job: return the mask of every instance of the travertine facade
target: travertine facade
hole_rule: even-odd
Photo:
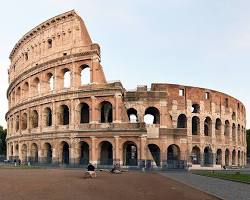
[[[50,19],[28,32],[16,45],[10,54],[11,64],[9,71],[9,87],[7,93],[9,104],[9,110],[5,117],[8,123],[7,154],[9,159],[20,158],[22,162],[65,164],[85,164],[91,162],[97,165],[111,165],[118,162],[123,166],[181,168],[188,164],[194,167],[214,167],[224,165],[230,166],[235,165],[244,166],[246,162],[246,115],[244,105],[236,99],[220,92],[201,88],[167,84],[152,84],[151,89],[144,86],[138,87],[136,91],[126,91],[120,82],[107,83],[100,61],[100,46],[92,42],[83,21],[73,10]],[[85,83],[89,78],[89,83]]]

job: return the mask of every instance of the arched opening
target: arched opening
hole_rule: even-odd
[[[52,110],[48,107],[46,108],[45,108],[44,112],[45,126],[50,127],[48,126],[52,126]]]
[[[87,65],[82,65],[81,68],[81,85],[91,84],[90,83],[90,78],[91,74],[90,71],[90,67]]]
[[[31,120],[32,128],[37,128],[39,123],[39,119],[38,112],[35,110],[33,110],[31,116]]]
[[[233,122],[232,129],[232,138],[233,142],[236,142],[236,127],[234,123]]]
[[[34,95],[36,95],[40,93],[40,89],[41,89],[40,85],[40,81],[39,78],[36,77],[33,81],[32,84],[32,91]]]
[[[38,163],[38,148],[37,144],[33,143],[31,146],[31,163],[35,164]]]
[[[215,129],[216,137],[222,136],[221,135],[221,129],[222,123],[220,119],[218,118],[217,117],[215,125]]]
[[[138,119],[137,110],[133,108],[129,108],[127,111],[127,113],[129,120],[130,123],[137,123],[138,121]]]
[[[88,143],[82,141],[81,143],[80,141],[80,164],[83,165],[88,165],[89,161],[89,147]]]
[[[19,156],[19,145],[17,144],[15,146],[15,150],[16,154],[15,155],[17,159]]]
[[[241,143],[241,139],[240,141],[241,135],[241,128],[240,124],[238,124],[237,135],[237,140],[240,145]]]
[[[103,141],[102,143],[101,141],[100,148],[100,165],[113,165],[113,147],[111,143],[107,141]]]
[[[69,69],[65,68],[63,71],[63,87],[66,88],[70,88],[71,86],[71,73]]]
[[[67,142],[63,142],[61,143],[62,151],[62,164],[69,164],[69,146]]]
[[[232,120],[236,120],[236,113],[234,111],[232,114]]]
[[[29,96],[29,86],[28,82],[25,82],[22,89],[23,98],[28,98]]]
[[[25,144],[23,144],[21,150],[21,159],[22,163],[27,163],[27,145]]]
[[[206,117],[204,124],[204,135],[207,136],[211,136],[212,134],[212,121],[210,117]]]
[[[222,165],[222,150],[220,149],[218,149],[216,155],[216,165]]]
[[[17,115],[16,118],[15,124],[15,128],[16,132],[19,131],[19,124],[20,118],[19,120],[19,115]]]
[[[52,73],[47,73],[46,78],[46,91],[53,91],[54,89],[54,77]]]
[[[124,154],[123,159],[124,157],[123,161],[123,164],[127,166],[136,166],[138,165],[137,154],[137,146],[134,142],[128,141],[129,142],[125,142],[123,146],[123,150]]]
[[[198,146],[194,146],[196,147],[193,147],[192,152],[192,164],[200,164],[200,148]]]
[[[47,143],[45,143],[45,149],[44,147],[45,152],[44,150],[45,159],[45,163],[50,164],[52,163],[52,148],[51,144]]]
[[[182,114],[181,113],[178,117],[177,124],[177,128],[187,128],[187,120],[186,115]]]
[[[89,123],[89,108],[88,104],[84,103],[81,103],[80,106],[80,123]]]
[[[232,165],[234,165],[235,167],[236,163],[236,151],[234,149],[232,152]]]
[[[160,149],[157,145],[153,144],[149,144],[148,147],[154,161],[157,167],[160,167],[161,165],[161,158]]]
[[[224,135],[227,137],[229,137],[230,133],[230,124],[228,120],[226,120],[225,123],[225,130]]]
[[[180,148],[176,145],[172,144],[174,145],[170,145],[167,150],[167,160],[169,161],[173,161],[180,160]]]
[[[192,107],[192,113],[200,113],[200,105],[198,104],[193,104]]]
[[[106,101],[105,101],[100,104],[101,110],[100,108],[101,112],[101,123],[112,123],[113,121],[113,111],[112,104],[110,102]]]
[[[27,114],[25,113],[22,114],[21,122],[21,126],[22,130],[26,130],[27,128]]]
[[[226,149],[225,154],[225,166],[229,166],[229,163],[230,153],[228,149]]]
[[[160,113],[158,109],[154,107],[150,107],[145,110],[144,121],[147,124],[160,124]]]
[[[241,153],[242,152],[238,151],[238,166],[241,166]]]
[[[21,90],[20,85],[17,89],[16,96],[17,101],[20,101],[21,97]]]
[[[60,120],[60,125],[69,125],[69,110],[68,106],[65,105],[61,105],[60,108],[60,113],[59,118],[60,116],[59,122]]]
[[[213,163],[213,156],[212,149],[210,147],[206,147],[204,150],[204,163],[205,167],[207,165],[212,165]]]
[[[198,135],[200,132],[200,119],[196,116],[195,115],[192,119],[192,135]]]

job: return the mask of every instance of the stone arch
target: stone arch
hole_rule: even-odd
[[[80,158],[79,163],[82,165],[88,165],[89,161],[89,144],[87,142],[83,141],[81,141],[79,145],[80,149],[79,147],[80,152],[79,155]]]
[[[131,141],[126,141],[123,145],[123,164],[127,166],[137,166],[138,164],[138,151],[136,143],[135,143]]]
[[[235,123],[233,123],[232,128],[232,138],[233,142],[236,142],[236,127]]]
[[[38,147],[36,143],[32,143],[31,148],[31,163],[35,164],[38,163]]]
[[[31,124],[32,128],[37,128],[39,125],[39,116],[37,110],[33,110],[31,114]]]
[[[80,113],[80,123],[89,123],[90,119],[89,105],[86,103],[82,103],[79,105]]]
[[[148,148],[156,165],[158,167],[162,166],[161,165],[161,154],[159,146],[155,144],[148,144]]]
[[[22,163],[27,163],[28,159],[27,161],[27,151],[28,153],[27,145],[25,144],[23,144],[21,148],[21,159]]]
[[[160,124],[160,111],[155,107],[148,107],[145,111],[144,118],[144,122],[148,124]],[[147,119],[148,117],[149,119],[149,120]]]
[[[52,158],[53,152],[52,145],[50,143],[46,142],[44,145],[44,162],[48,164],[51,164],[52,162]]]
[[[22,130],[26,130],[27,128],[27,113],[23,113],[22,115],[21,122],[21,128]]]
[[[229,149],[226,149],[225,152],[225,166],[229,166],[230,164],[230,153]]]
[[[33,79],[31,86],[32,89],[31,90],[33,94],[39,94],[41,89],[40,81],[41,80],[37,77]]]
[[[28,98],[29,96],[29,83],[27,82],[26,81],[23,85],[22,90],[23,98]]]
[[[217,118],[216,120],[215,127],[215,131],[216,137],[222,136],[221,135],[221,129],[222,123],[220,118]]]
[[[61,164],[66,164],[66,165],[70,163],[70,159],[69,144],[67,142],[63,141],[62,140],[60,148],[61,150],[61,157],[60,161],[61,159]]]
[[[100,108],[100,115],[101,123],[112,123],[113,121],[113,109],[112,104],[108,101],[103,101],[102,103],[101,101]]]
[[[224,135],[227,137],[229,137],[230,133],[230,123],[227,119],[225,122],[225,128]]]
[[[235,148],[232,152],[232,165],[236,165],[236,153]]]
[[[205,166],[210,165],[214,164],[213,163],[213,155],[211,147],[208,147],[208,146],[204,148],[204,164]]]
[[[175,161],[180,160],[180,154],[181,156],[180,151],[180,149],[178,145],[174,144],[170,145],[169,145],[167,149],[167,160],[170,161]]]
[[[19,126],[20,120],[19,115],[16,115],[15,124],[15,128],[16,132],[19,131]]]
[[[216,165],[222,165],[222,150],[221,149],[217,149],[216,156]]]
[[[212,121],[210,117],[206,117],[205,119],[204,126],[204,135],[207,136],[212,136]]]
[[[90,84],[91,82],[91,74],[90,67],[88,65],[84,64],[85,65],[81,65],[80,68],[80,75],[81,85],[83,85]]]
[[[45,86],[47,93],[49,91],[53,91],[54,89],[54,77],[53,73],[50,72],[46,74],[45,79]]]
[[[187,118],[185,114],[180,114],[178,117],[177,124],[177,128],[187,128]]]
[[[196,103],[195,102],[192,106],[192,113],[200,113],[200,105]]]
[[[241,153],[239,149],[238,152],[238,166],[241,166]]]
[[[194,146],[192,149],[192,164],[200,164],[200,154],[201,156],[200,148],[198,146]]]
[[[62,71],[63,77],[63,88],[70,88],[71,86],[71,72],[68,68],[64,68]]]
[[[59,124],[62,125],[69,125],[70,121],[70,111],[68,106],[64,104],[60,106],[59,111]]]
[[[110,142],[106,141],[102,141],[99,145],[100,153],[100,165],[113,165],[113,146]]]
[[[16,94],[16,98],[17,102],[20,101],[21,97],[21,89],[20,85],[17,89]]]
[[[192,118],[192,135],[199,135],[200,133],[200,121],[199,117],[195,116]]]
[[[45,126],[48,127],[52,126],[52,111],[50,107],[46,107],[44,110],[44,118]]]
[[[133,108],[129,108],[127,111],[128,118],[130,123],[137,123],[138,121],[138,117],[137,110]]]

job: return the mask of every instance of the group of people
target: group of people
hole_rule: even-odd
[[[14,162],[15,166],[20,165],[21,165],[21,160],[19,159],[14,159]]]
[[[85,173],[85,178],[94,178],[96,177],[95,166],[93,164],[89,163],[87,167],[87,171]],[[119,164],[117,162],[109,172],[114,174],[118,174],[122,173],[122,171]]]

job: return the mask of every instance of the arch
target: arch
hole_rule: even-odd
[[[40,81],[38,77],[36,77],[32,82],[32,90],[33,94],[39,94],[40,92],[41,87],[40,86]]]
[[[63,141],[62,143],[61,141],[61,163],[64,164],[69,164],[70,159],[69,152],[69,146],[67,142]]]
[[[241,126],[242,125],[238,124],[237,133],[237,140],[239,144],[241,142],[240,137],[241,139]]]
[[[19,131],[19,127],[20,119],[18,114],[16,117],[15,128],[16,132]]]
[[[16,100],[19,101],[20,101],[21,97],[21,89],[20,85],[17,89],[16,94]]]
[[[210,117],[206,117],[204,124],[204,135],[207,136],[211,136],[212,134],[212,121]]]
[[[104,142],[101,142],[99,146],[100,146],[100,165],[113,165],[113,147],[111,143],[107,141],[102,141]]]
[[[241,153],[239,149],[238,152],[238,166],[241,166]]]
[[[45,163],[50,164],[52,163],[52,147],[50,143],[45,143],[44,145],[44,149]]]
[[[101,117],[100,115],[101,121],[101,123],[112,123],[113,121],[113,108],[111,103],[107,101],[103,101],[100,105]]]
[[[35,164],[38,163],[38,148],[37,144],[33,143],[31,146],[31,163]]]
[[[27,82],[25,82],[22,88],[23,99],[24,98],[28,98],[29,96],[29,83]]]
[[[221,149],[217,149],[216,156],[216,165],[222,165],[222,150]]]
[[[235,123],[233,123],[232,128],[232,138],[233,142],[236,142],[236,127]]]
[[[225,123],[225,128],[224,135],[227,137],[229,137],[230,133],[230,124],[228,120],[226,120]]]
[[[60,106],[60,110],[59,119],[60,125],[69,125],[70,118],[70,114],[69,109],[67,105],[62,105]]]
[[[187,119],[186,115],[182,114],[181,113],[178,117],[177,124],[177,128],[187,128]]]
[[[148,144],[148,148],[156,165],[158,167],[162,166],[161,165],[161,155],[159,146],[155,144]]]
[[[209,147],[205,147],[204,150],[204,163],[205,167],[207,165],[212,165],[213,163],[213,156],[212,149]]]
[[[147,124],[160,124],[160,111],[155,107],[150,107],[145,110],[144,118],[144,122]]]
[[[69,69],[65,68],[64,70],[63,68],[63,88],[70,88],[71,86],[71,73]]]
[[[90,83],[91,78],[90,67],[87,65],[85,64],[80,67],[81,71],[81,85],[91,84]]]
[[[195,116],[192,118],[192,135],[198,135],[200,132],[200,121],[199,117]]]
[[[175,161],[180,160],[180,149],[178,145],[173,144],[171,145],[167,148],[167,160],[170,161]]]
[[[44,114],[45,126],[48,126],[46,127],[52,126],[52,111],[50,107],[46,107],[44,110]]]
[[[137,123],[138,121],[138,119],[137,110],[133,108],[129,108],[127,111],[127,113],[129,120],[130,123]]]
[[[46,84],[45,82],[46,86],[46,91],[53,91],[54,89],[54,75],[53,74],[49,72],[49,73],[46,74]]]
[[[138,160],[137,155],[138,157],[137,153],[138,154],[137,150],[137,146],[134,142],[130,141],[128,141],[123,144],[123,164],[127,166],[137,166],[138,164]]]
[[[80,161],[79,163],[83,165],[88,165],[89,161],[89,146],[87,142],[81,141],[80,144]]]
[[[39,119],[38,112],[35,110],[33,110],[31,116],[31,122],[32,128],[37,128],[39,124]]]
[[[232,152],[232,165],[236,165],[236,151],[234,149]]]
[[[22,114],[21,122],[21,126],[22,130],[26,130],[27,128],[27,114],[25,113]]]
[[[23,144],[21,148],[21,159],[22,163],[27,163],[27,145],[25,144]]]
[[[234,120],[235,122],[236,118],[236,113],[234,111],[232,114],[232,120]]]
[[[220,119],[218,117],[216,120],[215,126],[215,130],[216,136],[220,136],[221,134],[221,129],[222,123]]]
[[[198,146],[194,146],[192,149],[192,164],[200,164],[200,148]]]
[[[192,105],[192,113],[200,113],[200,105],[196,103]]]
[[[229,166],[230,154],[230,153],[229,149],[226,149],[225,152],[225,166]]]
[[[80,109],[80,123],[89,123],[89,117],[90,119],[89,112],[89,105],[85,103],[82,103],[79,105]]]

